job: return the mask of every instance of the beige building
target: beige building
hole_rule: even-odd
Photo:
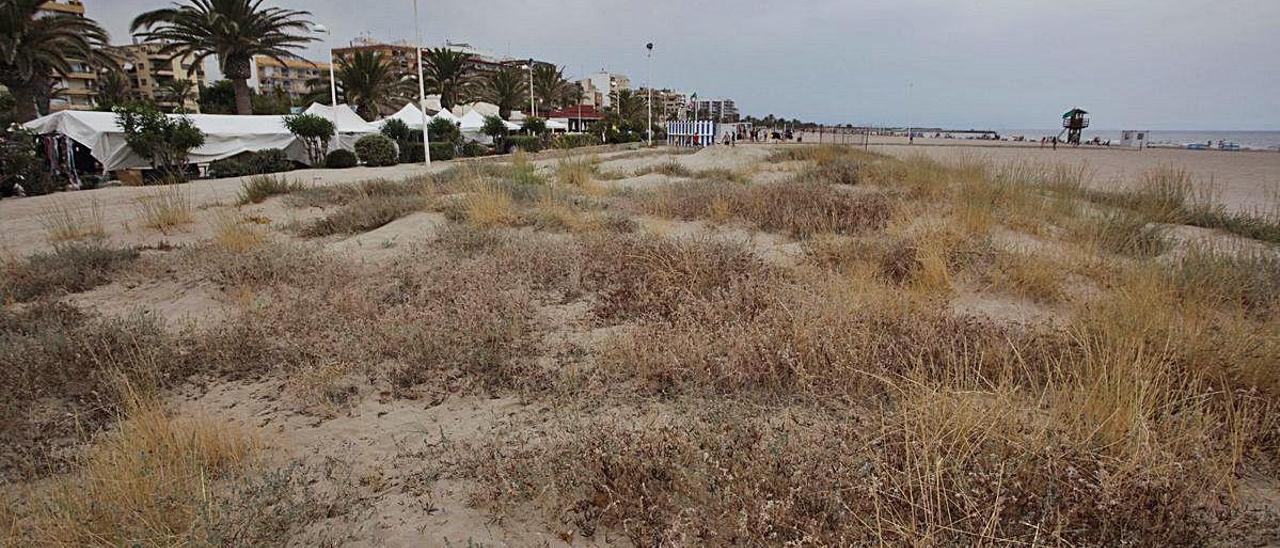
[[[286,59],[284,63],[267,56],[257,56],[254,61],[256,67],[255,74],[259,93],[267,93],[276,88],[282,89],[296,102],[308,95],[311,90],[310,82],[314,80],[324,80],[325,90],[329,89],[330,69],[329,63],[296,59]],[[324,102],[328,102],[327,94]]]
[[[51,110],[88,110],[93,108],[97,85],[97,76],[95,70],[82,60],[71,60],[72,71],[57,81],[54,86],[55,92],[50,105]],[[85,6],[81,0],[49,0],[41,6],[42,15],[69,15],[83,17],[85,13]]]
[[[689,100],[687,95],[678,91],[667,89],[653,89],[654,113],[655,119],[666,120],[685,120],[689,112]],[[648,101],[649,90],[645,88],[639,88],[636,93],[644,101]]]
[[[630,79],[624,75],[602,71],[577,82],[583,91],[583,97],[582,104],[592,106],[601,109],[610,107],[617,92],[624,89],[630,89]]]
[[[183,107],[193,111],[198,109],[198,88],[207,83],[203,66],[197,66],[192,73],[191,57],[176,59],[159,52],[163,44],[153,43],[143,43],[125,46],[113,46],[106,49],[107,53],[117,60],[127,78],[131,92],[136,98],[154,101],[159,107],[167,109],[178,106],[168,84],[178,79],[192,82],[193,86],[190,94],[183,103]]]

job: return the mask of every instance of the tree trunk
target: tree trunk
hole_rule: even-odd
[[[237,114],[244,115],[253,115],[252,100],[252,94],[247,79],[234,79],[232,82],[235,94]]]
[[[38,117],[35,94],[31,84],[26,84],[10,86],[10,91],[15,102],[14,112],[15,114],[15,122],[20,123],[24,123],[33,120]]]

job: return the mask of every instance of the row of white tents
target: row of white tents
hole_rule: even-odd
[[[206,143],[192,151],[189,158],[191,163],[205,163],[232,157],[247,152],[269,149],[282,149],[292,160],[304,162],[308,159],[303,144],[284,126],[284,116],[258,116],[188,114],[188,118],[206,135]],[[92,156],[101,163],[106,171],[146,167],[150,164],[130,149],[113,112],[68,111],[51,114],[26,123],[24,127],[38,134],[61,134],[89,149]],[[423,130],[425,116],[415,105],[409,104],[397,113],[373,123],[365,121],[346,104],[333,106],[313,104],[304,112],[322,116],[334,122],[338,135],[331,141],[330,149],[353,150],[357,140],[366,135],[378,133],[387,119],[400,119],[412,129]],[[465,138],[488,143],[488,138],[480,133],[489,105],[476,103],[460,117],[445,109],[427,119],[442,118],[458,124]],[[510,130],[519,129],[519,125],[504,121]]]

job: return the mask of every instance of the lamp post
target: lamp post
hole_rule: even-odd
[[[652,105],[653,100],[652,61],[652,56],[654,44],[651,42],[646,44],[648,63],[648,81],[646,86],[648,89],[648,98],[647,103],[648,109],[648,122],[647,139],[649,148],[653,146],[653,121],[652,116],[653,112]]]
[[[537,117],[536,108],[534,98],[534,80],[533,76],[534,60],[530,57],[527,66],[529,77],[529,83],[530,117]]]
[[[417,53],[418,73],[418,78],[420,97],[419,107],[422,114],[423,126],[422,130],[424,150],[424,164],[430,168],[431,160],[429,133],[429,116],[427,115],[425,85],[423,60],[422,51],[422,36],[418,6],[418,0],[413,0],[413,5],[415,24],[416,43],[415,48]]]
[[[335,64],[334,49],[330,45],[330,57],[329,72],[331,88],[331,105],[336,107],[337,103]],[[313,32],[327,35],[332,40],[332,31],[326,26],[321,24],[313,25]]]

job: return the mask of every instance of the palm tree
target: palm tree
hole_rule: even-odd
[[[442,107],[447,110],[460,103],[467,102],[473,90],[476,75],[474,61],[470,55],[464,52],[445,48],[427,49],[424,60],[424,70],[427,93],[439,94]]]
[[[645,101],[635,91],[628,89],[622,89],[615,93],[613,104],[606,114],[612,125],[623,131],[643,131],[647,126],[647,115]]]
[[[0,5],[0,83],[9,88],[15,102],[15,117],[17,122],[25,122],[35,118],[38,114],[37,103],[38,96],[48,94],[51,89],[54,75],[65,75],[73,71],[73,62],[101,61],[110,63],[96,48],[108,42],[108,33],[92,19],[70,15],[38,15],[45,0],[1,0]]]
[[[123,105],[131,100],[135,96],[128,80],[120,71],[105,70],[100,73],[96,84],[97,104],[100,109],[110,109],[114,107]]]
[[[535,66],[533,73],[535,102],[540,113],[548,112],[574,103],[581,93],[581,88],[564,77],[563,68],[545,64],[540,64]]]
[[[366,120],[375,120],[384,110],[392,111],[404,105],[405,101],[412,101],[412,94],[416,89],[415,80],[399,78],[392,59],[377,52],[357,52],[350,59],[340,62],[336,75],[339,92],[350,105]]]
[[[143,13],[133,20],[131,28],[139,38],[165,43],[160,52],[176,57],[192,57],[192,73],[210,56],[216,56],[223,74],[234,85],[237,113],[243,115],[252,114],[251,91],[248,84],[252,57],[260,55],[270,57],[284,63],[284,59],[299,59],[292,51],[318,39],[303,33],[311,31],[311,23],[305,18],[311,14],[306,11],[261,6],[265,0],[185,0],[189,4],[183,5],[175,2],[172,7]]]
[[[527,96],[527,88],[524,75],[524,71],[512,66],[503,66],[485,76],[481,90],[481,98],[498,106],[500,118],[509,119],[512,110],[523,102]]]
[[[175,78],[164,82],[161,86],[161,94],[165,101],[175,103],[177,110],[185,111],[185,106],[188,100],[190,100],[197,90],[197,82],[184,78]]]

